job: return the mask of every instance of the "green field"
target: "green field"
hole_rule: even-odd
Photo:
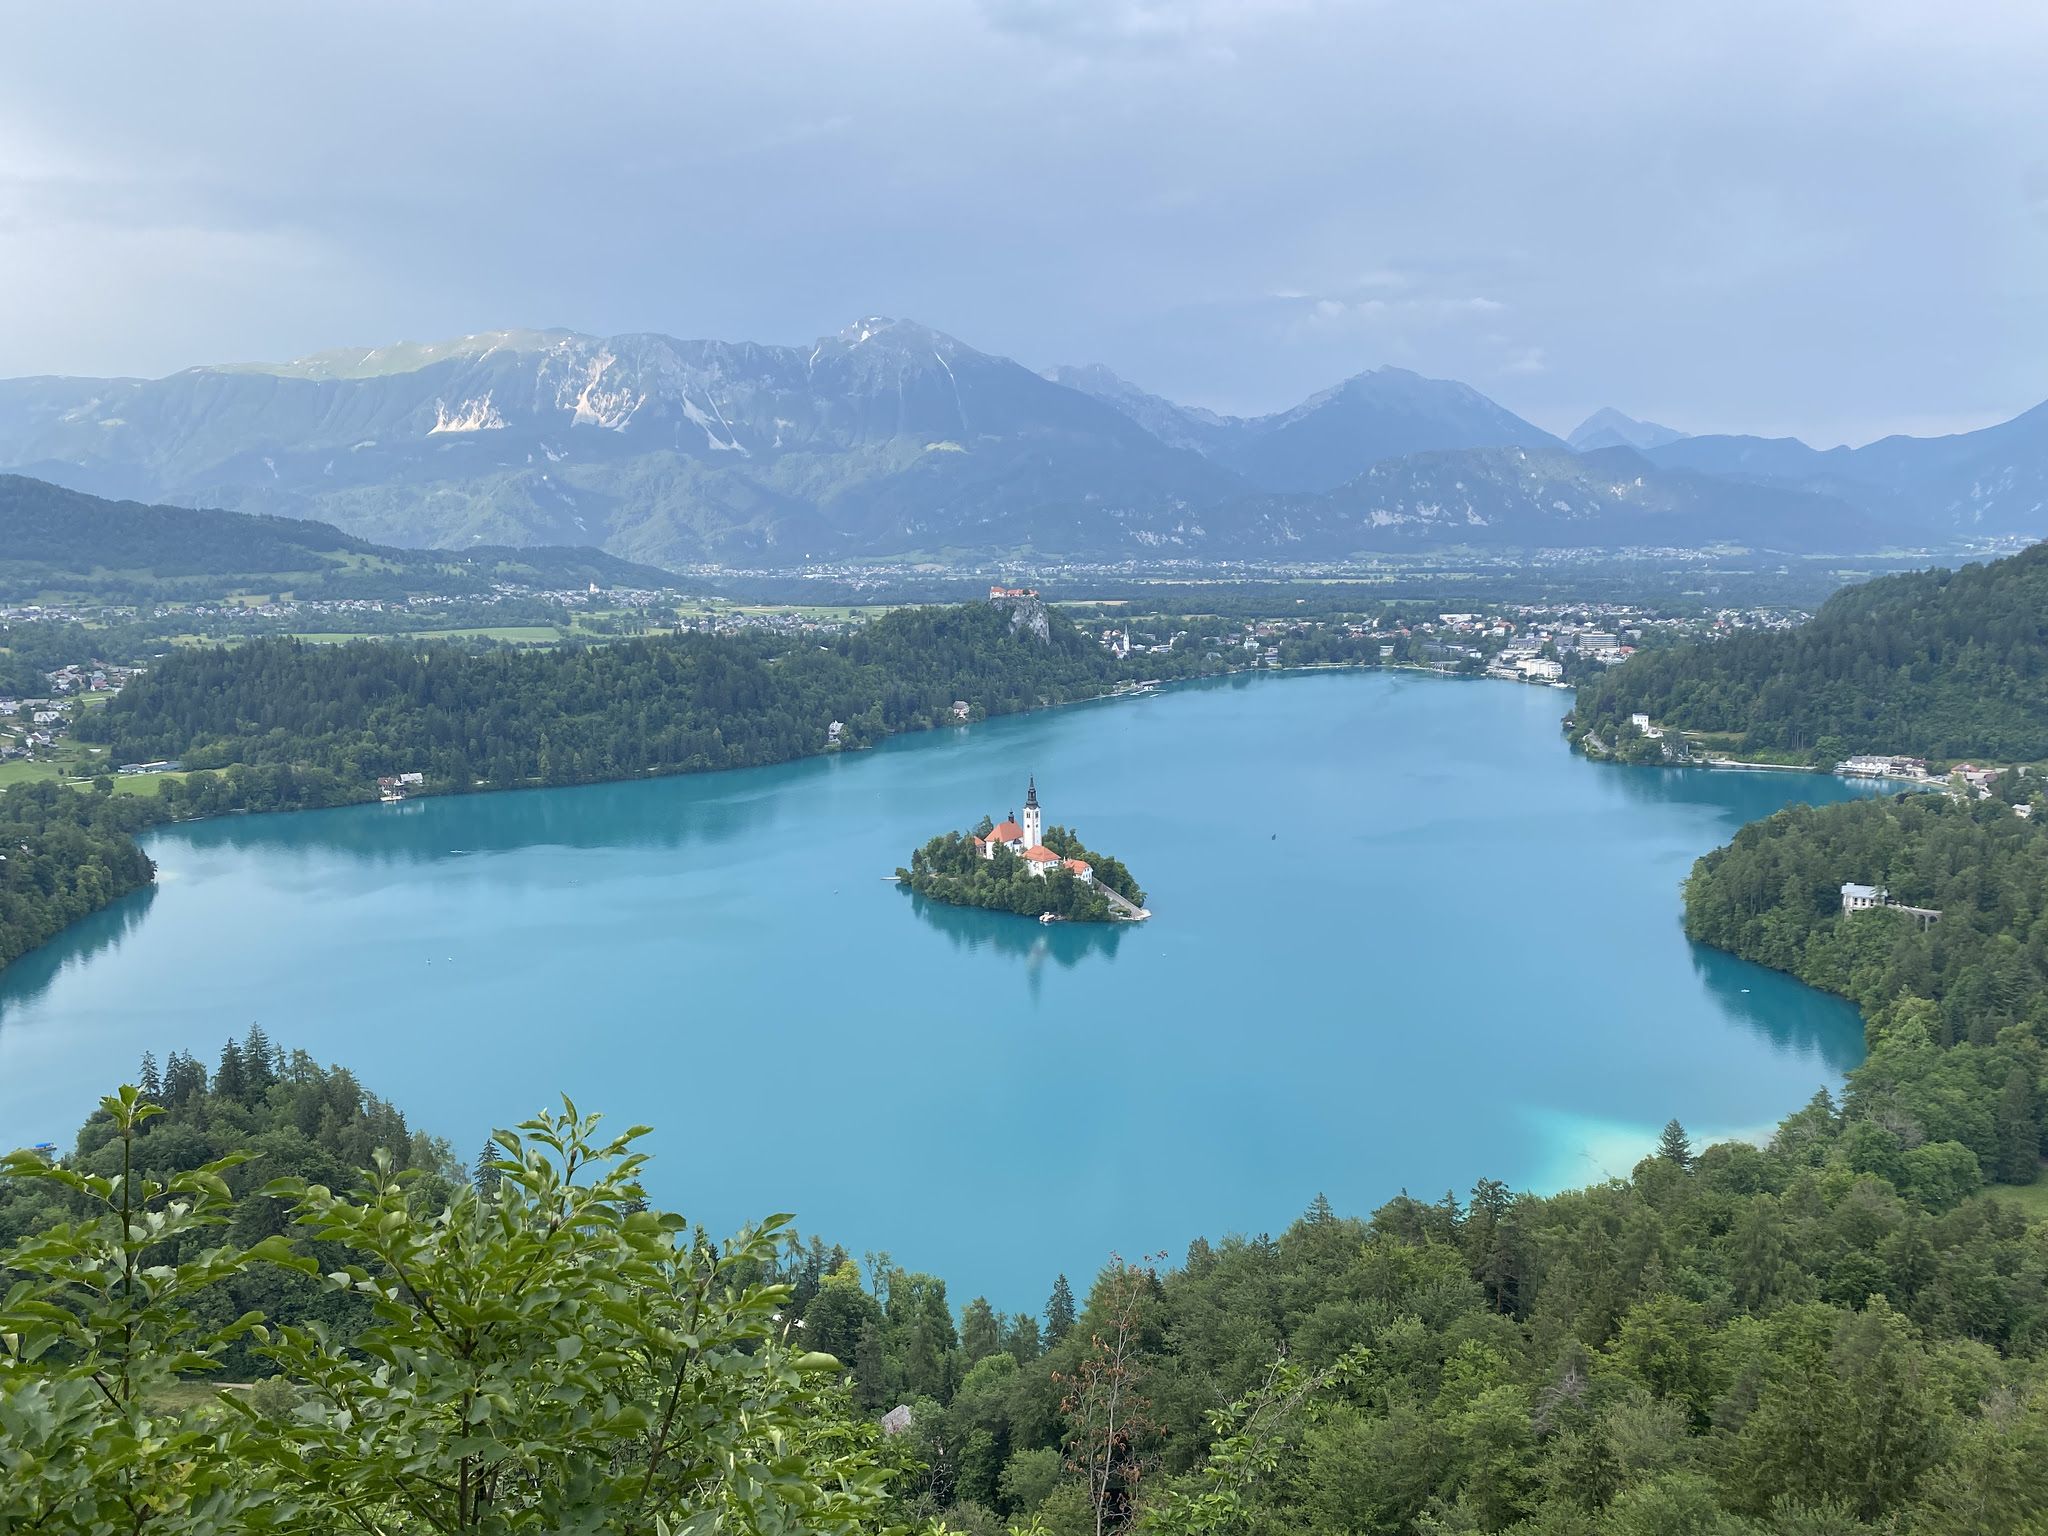
[[[718,603],[719,604],[684,605],[677,611],[689,617],[716,617],[722,614],[757,616],[773,616],[786,615],[814,620],[847,621],[859,618],[880,617],[904,604],[880,604],[853,606],[837,605],[763,604]]]
[[[2048,1177],[2038,1174],[2033,1184],[2024,1186],[2004,1185],[1988,1185],[1986,1189],[1990,1197],[2022,1212],[2030,1224],[2048,1223]]]
[[[10,762],[0,765],[0,790],[12,784],[51,780],[58,780],[82,789],[90,786],[94,777],[106,770],[104,765],[74,757],[61,761]],[[167,778],[185,778],[184,772],[174,772],[149,775],[110,775],[116,795],[155,795],[157,781]]]
[[[315,644],[340,644],[358,640],[385,641],[407,639],[417,640],[478,638],[518,644],[556,644],[562,639],[562,631],[554,626],[508,626],[460,628],[395,632],[305,632],[293,634],[293,638]]]

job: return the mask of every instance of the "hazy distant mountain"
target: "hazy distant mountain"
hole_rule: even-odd
[[[1814,449],[1797,439],[1738,436],[1691,437],[1648,450],[1653,462],[1737,479],[1803,489],[1846,499],[1931,541],[1974,538],[2038,538],[2048,534],[2048,403],[2008,421],[1972,432],[1935,438],[1895,435],[1859,448]]]
[[[410,544],[599,542],[617,553],[655,561],[719,559],[793,564],[845,554],[1010,546],[1042,510],[1092,525],[1092,547],[1115,546],[1239,490],[1228,471],[1157,439],[1116,409],[912,323],[874,319],[802,348],[558,332],[495,332],[432,345],[323,354],[286,365],[197,368],[159,380],[19,380],[0,385],[0,465],[102,493],[325,518],[361,535]]]
[[[1868,514],[1837,499],[1776,487],[1738,484],[1691,472],[1659,468],[1628,448],[1575,454],[1562,448],[1495,448],[1419,454],[1381,462],[1338,490],[1319,497],[1268,498],[1246,505],[1241,540],[1321,558],[1376,551],[1463,546],[1497,549],[1751,547],[1789,553],[1850,551],[1872,547],[1885,537]]]
[[[1562,448],[1558,440],[1462,383],[1427,378],[1403,369],[1383,367],[1356,376],[1286,412],[1242,422],[1216,457],[1255,485],[1274,490],[1323,491],[1345,484],[1378,462],[1411,454],[1454,449],[1512,446]]]
[[[1567,443],[1575,451],[1584,452],[1617,447],[1645,450],[1684,439],[1689,434],[1655,423],[1634,419],[1611,407],[1604,407],[1591,415],[1568,436]]]
[[[1117,408],[1163,442],[1212,457],[1243,421],[1198,408],[1183,406],[1132,385],[1101,364],[1078,367],[1064,366],[1047,371],[1046,377],[1066,387],[1091,396]]]
[[[1465,385],[1386,367],[1363,373],[1284,412],[1254,418],[1228,417],[1179,405],[1139,389],[1099,366],[1055,369],[1053,378],[1117,407],[1164,441],[1201,453],[1239,473],[1250,485],[1265,491],[1314,492],[1333,490],[1382,460],[1428,451],[1505,446],[1560,447],[1558,440]]]
[[[1565,445],[1464,385],[1390,368],[1375,369],[1276,415],[1238,419],[1176,405],[1096,368],[1058,370],[1051,379],[910,322],[870,319],[806,347],[509,330],[432,343],[324,353],[289,363],[195,368],[160,380],[40,378],[0,381],[0,466],[96,494],[321,519],[360,537],[406,546],[587,545],[669,568],[699,562],[786,568],[833,559],[1022,552],[1070,558],[1329,556],[1394,545],[1739,544],[1842,552],[2040,530],[2048,486],[2048,409],[1967,437],[1817,453],[1795,442],[1689,437],[1648,449],[1648,463],[1576,462]]]

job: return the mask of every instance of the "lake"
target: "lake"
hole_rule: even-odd
[[[873,752],[724,774],[200,822],[151,835],[161,881],[0,974],[0,1145],[69,1140],[88,1109],[150,1049],[213,1055],[259,1020],[274,1040],[343,1064],[470,1160],[487,1133],[567,1094],[616,1125],[655,1124],[652,1192],[718,1232],[777,1209],[830,1239],[944,1275],[952,1294],[1034,1311],[1062,1269],[1080,1286],[1111,1253],[1179,1252],[1195,1234],[1278,1232],[1319,1193],[1360,1215],[1404,1189],[1431,1199],[1488,1175],[1544,1192],[1626,1171],[1673,1114],[1700,1138],[1759,1133],[1861,1059],[1861,1021],[1850,1006],[1684,939],[1678,885],[1696,857],[1780,805],[1876,792],[1820,775],[1622,768],[1575,758],[1557,728],[1570,696],[1524,685],[1336,672],[1235,679],[898,739]],[[883,880],[927,836],[1017,808],[1034,773],[1048,817],[1130,864],[1156,916],[1136,927],[1065,926],[925,904]]]

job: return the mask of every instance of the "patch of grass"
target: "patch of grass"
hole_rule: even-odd
[[[13,760],[0,764],[0,788],[9,785],[59,777],[59,769],[55,764],[47,761],[29,761]]]
[[[1989,1197],[2021,1211],[2031,1226],[2048,1222],[2048,1179],[2038,1172],[2034,1182],[2024,1186],[1997,1184],[1986,1186],[1986,1192]]]
[[[157,794],[157,784],[164,779],[177,779],[182,781],[187,775],[183,770],[150,774],[113,776],[114,793],[118,795],[153,796]],[[85,787],[89,787],[90,781],[81,781]]]

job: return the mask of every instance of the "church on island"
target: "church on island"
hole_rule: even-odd
[[[1093,883],[1092,867],[1084,860],[1073,858],[1063,859],[1042,843],[1043,817],[1035,786],[1035,775],[1029,778],[1021,825],[1014,811],[1003,821],[995,825],[986,837],[973,837],[974,846],[984,860],[993,860],[998,847],[1005,847],[1024,860],[1033,876],[1044,877],[1056,867],[1063,866],[1083,883]]]

